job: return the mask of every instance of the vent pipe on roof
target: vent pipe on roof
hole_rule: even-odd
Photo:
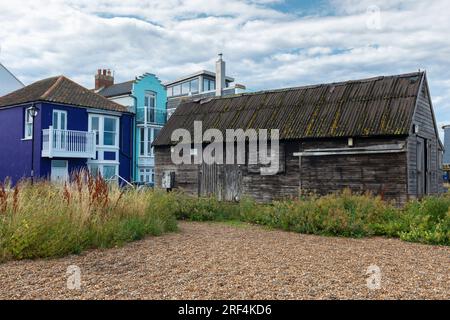
[[[225,79],[226,65],[222,58],[223,58],[223,54],[221,53],[220,52],[219,57],[219,58],[216,63],[216,96],[222,96],[223,90],[224,90],[226,86]]]

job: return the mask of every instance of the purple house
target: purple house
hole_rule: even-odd
[[[10,178],[14,183],[23,178],[30,178],[33,168],[35,177],[49,179],[56,182],[67,180],[72,171],[83,168],[89,169],[93,174],[100,174],[106,179],[115,179],[123,182],[131,180],[133,135],[133,114],[129,113],[126,108],[103,97],[85,88],[63,76],[59,76],[39,81],[0,98],[0,181]]]

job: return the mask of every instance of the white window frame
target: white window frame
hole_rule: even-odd
[[[119,149],[120,125],[119,117],[107,115],[95,114],[89,114],[89,120],[88,129],[91,133],[92,129],[92,118],[96,118],[95,117],[99,118],[99,131],[98,129],[99,140],[97,146],[97,147],[104,148],[112,148]],[[115,143],[114,145],[105,145],[104,142],[104,125],[105,119],[112,119],[116,122]]]
[[[154,157],[154,148],[151,147],[151,142],[152,144],[155,139],[155,130],[160,130],[163,128],[155,127],[139,127],[139,156],[142,157],[150,158]],[[142,153],[142,142],[144,145],[144,150]],[[142,141],[142,132],[144,132],[144,138]]]
[[[144,101],[144,120],[146,124],[152,123],[149,118],[150,111],[151,112],[153,112],[155,121],[156,121],[156,115],[157,97],[157,93],[152,91],[147,91],[145,92]],[[146,101],[148,97],[149,101],[148,99],[149,103],[151,98],[155,102],[153,103],[153,107],[149,105],[146,105]]]
[[[33,137],[33,122],[34,120],[32,116],[30,115],[29,114],[32,107],[30,107],[25,109],[24,120],[24,139],[32,139]],[[28,120],[31,119],[30,121]]]
[[[104,167],[106,166],[115,167],[115,171],[114,176],[116,176],[116,180],[119,173],[119,165],[115,163],[109,163],[101,162],[103,163],[95,162],[89,162],[88,165],[88,169],[91,174],[92,172],[92,166],[97,166],[101,176],[103,177],[104,175]]]
[[[68,130],[68,120],[67,111],[63,110],[54,109],[52,113],[52,122],[53,129],[58,129],[56,128],[54,122],[53,124],[54,118],[55,113],[58,114],[58,127],[62,126],[61,125],[61,120],[63,113],[65,117],[65,127],[64,129],[58,128],[60,130]]]
[[[140,167],[139,170],[139,182],[144,183],[154,183],[154,176],[155,172],[154,168],[146,167]],[[148,180],[147,182],[147,178],[148,176]]]

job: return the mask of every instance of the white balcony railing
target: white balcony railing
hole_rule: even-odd
[[[81,158],[96,158],[96,136],[95,132],[91,132],[54,129],[50,125],[49,129],[43,129],[43,143],[42,156],[51,158],[56,157]]]

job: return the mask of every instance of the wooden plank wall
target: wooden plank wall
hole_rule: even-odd
[[[427,89],[425,82],[418,97],[417,108],[412,122],[419,126],[419,131],[417,135],[411,134],[408,138],[407,142],[408,150],[408,195],[411,199],[417,197],[417,136],[419,136],[427,140],[427,146],[429,149],[429,170],[427,179],[429,182],[429,194],[436,194],[442,192],[443,188],[443,173],[438,162],[439,158],[438,154],[440,148],[437,135],[434,124],[430,101],[426,87]]]
[[[316,157],[303,157],[301,172],[299,158],[293,154],[305,149],[326,148],[339,148],[347,146],[347,139],[331,139],[333,140],[293,141],[280,143],[280,156],[283,160],[282,170],[279,174],[271,176],[263,176],[252,165],[250,169],[245,165],[221,165],[209,166],[187,165],[175,166],[171,164],[170,153],[170,147],[157,147],[155,151],[156,161],[156,185],[160,186],[162,171],[171,170],[176,173],[176,187],[194,195],[203,194],[216,194],[220,199],[234,200],[235,195],[251,197],[260,202],[268,202],[288,198],[299,197],[301,182],[302,192],[307,193],[327,194],[349,188],[356,192],[370,191],[376,194],[383,194],[386,199],[390,200],[394,199],[401,203],[407,199],[407,166],[406,153],[328,156]],[[406,139],[373,138],[369,139],[355,139],[355,146],[360,147],[381,144],[394,144],[405,143]],[[208,178],[204,176],[203,172],[207,173]]]

